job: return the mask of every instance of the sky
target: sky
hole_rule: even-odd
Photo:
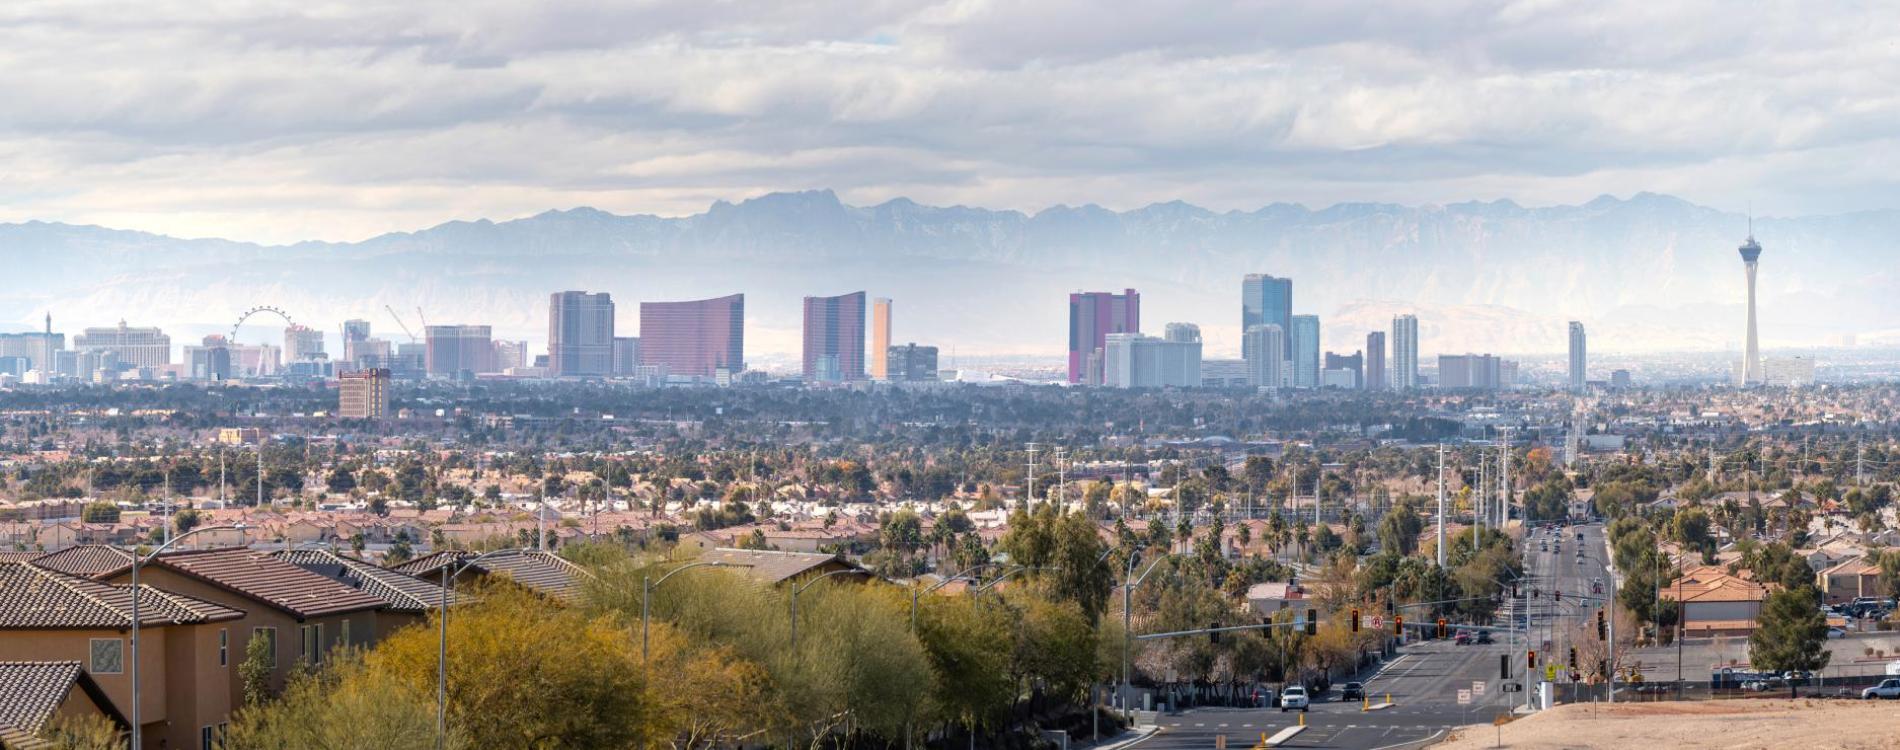
[[[863,0],[492,2],[485,0],[368,2],[191,0],[11,0],[0,12],[0,221],[46,220],[274,243],[311,239],[347,241],[459,219],[505,219],[584,204],[619,213],[687,214],[776,190],[829,188],[859,206],[894,198],[1023,210],[1094,203],[1120,210],[1178,198],[1222,211],[1288,201],[1319,207],[1345,201],[1430,203],[1507,198],[1535,206],[1652,190],[1731,210],[1791,216],[1900,206],[1900,4],[1875,2],[1549,1],[1256,2],[1031,0]]]

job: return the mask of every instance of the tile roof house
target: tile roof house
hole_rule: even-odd
[[[455,604],[454,592],[445,592],[438,584],[324,549],[295,549],[273,552],[274,557],[381,599],[386,605],[385,612],[420,617],[437,608],[445,598],[449,605]],[[388,618],[393,623],[399,623],[399,618]]]
[[[721,548],[703,551],[696,559],[701,562],[716,562],[728,566],[741,567],[748,578],[771,585],[778,585],[790,580],[842,571],[847,572],[837,577],[867,580],[876,577],[873,573],[840,555],[831,554]]]
[[[520,550],[505,550],[474,563],[471,568],[476,575],[504,575],[519,584],[544,595],[564,600],[573,598],[584,579],[591,576],[586,570],[551,552],[524,549]],[[394,571],[438,583],[451,574],[452,567],[478,557],[478,553],[460,550],[444,550],[393,566]]]
[[[0,661],[0,746],[28,750],[52,746],[41,739],[42,730],[56,719],[67,717],[103,716],[122,729],[129,728],[129,723],[105,693],[77,661]]]
[[[1684,571],[1677,585],[1661,589],[1658,593],[1661,597],[1681,600],[1685,633],[1693,638],[1717,635],[1746,635],[1755,629],[1759,612],[1768,592],[1767,587],[1742,575],[1731,574],[1717,566],[1700,566]]]
[[[227,686],[233,681],[230,646],[231,631],[247,613],[209,600],[154,586],[142,580],[139,613],[141,628],[141,717],[149,747],[198,747],[202,729],[225,723],[235,702]],[[130,713],[131,603],[130,587],[58,572],[25,563],[0,563],[0,661],[72,661],[81,665],[112,705]]]
[[[164,554],[141,567],[140,582],[245,611],[244,619],[232,625],[231,649],[241,661],[253,638],[268,638],[268,659],[273,668],[273,688],[280,689],[295,664],[321,664],[332,649],[344,646],[368,646],[388,632],[388,624],[381,622],[388,604],[381,598],[265,554],[240,547]],[[230,670],[227,689],[233,706],[241,702],[242,683],[237,670]],[[129,569],[102,574],[101,578],[121,583],[130,579]]]
[[[36,557],[32,560],[37,566],[79,576],[91,577],[123,568],[131,563],[133,554],[120,548],[104,545],[89,544],[70,547]]]
[[[1840,562],[1821,571],[1816,574],[1817,582],[1824,597],[1823,604],[1842,604],[1860,597],[1885,596],[1879,584],[1880,568],[1867,557],[1858,557]]]

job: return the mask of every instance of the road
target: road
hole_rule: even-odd
[[[1472,723],[1483,723],[1523,702],[1525,694],[1501,690],[1499,656],[1506,656],[1513,681],[1524,679],[1524,642],[1508,634],[1499,634],[1494,644],[1459,646],[1450,641],[1426,641],[1404,646],[1401,654],[1365,680],[1372,704],[1384,703],[1390,695],[1392,708],[1364,712],[1359,702],[1339,702],[1337,688],[1316,702],[1305,717],[1308,729],[1281,747],[1389,750],[1416,747],[1438,740],[1446,729]],[[1527,580],[1519,587],[1526,598],[1509,602],[1499,615],[1497,625],[1505,628],[1521,612],[1526,615],[1533,646],[1549,639],[1557,652],[1567,645],[1565,634],[1571,624],[1590,620],[1603,596],[1592,596],[1591,580],[1602,577],[1609,592],[1601,525],[1566,528],[1560,550],[1543,551],[1538,540],[1556,538],[1544,533],[1525,544]],[[1223,735],[1230,750],[1247,750],[1282,729],[1299,724],[1300,714],[1276,709],[1200,708],[1157,719],[1162,731],[1138,744],[1138,750],[1210,750]],[[1483,683],[1483,695],[1474,694],[1469,705],[1458,704],[1458,691],[1474,689],[1473,683]],[[1584,563],[1576,562],[1577,532],[1584,532]],[[1559,687],[1555,696],[1561,701],[1568,697],[1568,691]],[[1561,602],[1551,594],[1563,590]]]

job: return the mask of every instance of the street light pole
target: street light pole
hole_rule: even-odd
[[[437,696],[438,702],[436,744],[437,750],[443,750],[446,745],[446,673],[448,632],[447,619],[448,597],[455,578],[483,559],[504,554],[525,554],[521,549],[507,548],[487,552],[464,560],[452,562],[444,576],[438,595],[439,642],[438,647],[438,677]]]
[[[847,574],[860,574],[864,572],[856,568],[847,568],[828,572],[815,577],[801,585],[792,588],[790,599],[790,610],[791,618],[790,641],[791,647],[795,650],[797,646],[798,620],[798,610],[797,606],[798,596],[804,591],[820,581],[833,576]]]
[[[650,599],[651,591],[673,576],[686,570],[701,567],[745,567],[720,561],[702,561],[690,563],[667,572],[657,580],[643,574],[642,619],[641,639],[643,664],[647,662],[649,654],[650,632]]]
[[[227,526],[217,526],[198,528],[172,538],[142,557],[134,553],[131,568],[131,669],[130,673],[132,686],[130,746],[132,750],[142,750],[140,679],[141,620],[139,570],[144,564],[179,542],[195,534],[216,530],[243,530],[247,525],[240,523]]]

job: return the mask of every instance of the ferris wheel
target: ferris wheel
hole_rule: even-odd
[[[273,315],[282,319],[287,326],[293,327],[297,325],[287,312],[278,307],[267,305],[263,305],[250,308],[243,312],[232,326],[228,339],[229,343],[235,345],[238,339],[238,332],[241,326],[251,318],[261,314]]]

